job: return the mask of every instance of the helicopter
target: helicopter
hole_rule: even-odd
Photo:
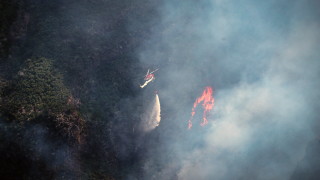
[[[145,76],[144,77],[145,82],[144,83],[143,85],[140,85],[140,88],[144,88],[147,84],[155,80],[155,76],[154,73],[160,69],[153,70],[155,71],[150,72],[150,70],[149,68]]]

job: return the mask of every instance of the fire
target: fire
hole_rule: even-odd
[[[210,86],[206,86],[202,94],[199,98],[197,98],[193,105],[192,111],[191,114],[191,118],[188,122],[188,129],[191,129],[192,127],[192,120],[195,114],[195,110],[199,103],[200,104],[203,100],[202,106],[204,110],[203,113],[203,120],[200,124],[201,126],[205,126],[208,122],[207,117],[207,113],[213,108],[214,104],[213,91],[211,87]]]

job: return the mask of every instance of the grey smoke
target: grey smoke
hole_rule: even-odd
[[[320,4],[316,1],[268,1],[260,2],[248,0],[234,1],[227,0],[183,1],[164,1],[158,8],[160,16],[156,21],[151,36],[138,51],[138,57],[145,66],[161,66],[157,81],[163,108],[171,112],[170,117],[162,120],[159,130],[161,154],[155,153],[158,147],[149,147],[151,156],[145,163],[145,179],[267,179],[289,179],[297,165],[304,158],[306,145],[318,136],[319,118],[319,111],[320,66],[319,57],[320,35],[319,12],[317,8]],[[193,101],[207,84],[214,87],[215,106],[208,118],[209,122],[208,127],[191,131],[186,130],[187,120],[190,114]]]

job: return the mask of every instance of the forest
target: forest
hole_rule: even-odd
[[[164,0],[158,1],[134,0],[2,0],[0,6],[0,179],[40,179],[141,180],[248,179],[259,179],[317,180],[320,176],[320,143],[319,138],[320,78],[319,47],[320,43],[319,2],[312,0],[303,2],[283,0],[258,3],[251,0],[232,1],[204,0],[198,1]],[[141,127],[147,123],[155,93],[157,105],[157,124],[146,132]],[[208,87],[214,87],[210,99],[210,110],[202,110],[206,105],[200,103],[202,91]],[[154,79],[146,87],[140,88],[147,70],[156,70]],[[199,123],[202,118],[208,122]]]

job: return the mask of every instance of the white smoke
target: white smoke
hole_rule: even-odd
[[[161,120],[160,113],[161,112],[160,105],[160,101],[158,96],[156,93],[155,97],[148,107],[147,107],[145,112],[142,116],[141,125],[143,131],[146,132],[150,131],[157,127],[159,124]]]
[[[318,131],[315,127],[319,126],[319,85],[320,66],[319,59],[320,25],[318,19],[320,14],[312,8],[318,7],[316,1],[307,1],[303,3],[296,1],[275,1],[260,3],[251,0],[231,1],[207,0],[209,1],[166,1],[160,9],[161,19],[154,30],[151,38],[147,40],[141,50],[139,57],[144,64],[160,64],[164,66],[157,81],[166,113],[170,115],[170,121],[162,120],[160,138],[163,142],[157,147],[151,146],[153,155],[161,147],[162,153],[150,158],[151,165],[147,163],[148,167],[154,166],[155,171],[148,169],[144,179],[179,179],[183,180],[194,179],[289,179],[299,161],[303,158],[307,144],[318,135]],[[200,130],[194,129],[185,134],[185,129],[179,129],[179,125],[185,122],[193,99],[199,88],[210,85],[215,89],[215,104],[207,127]],[[175,173],[167,170],[176,168]],[[163,63],[163,59],[168,59],[167,64]],[[178,164],[173,168],[170,163]]]

